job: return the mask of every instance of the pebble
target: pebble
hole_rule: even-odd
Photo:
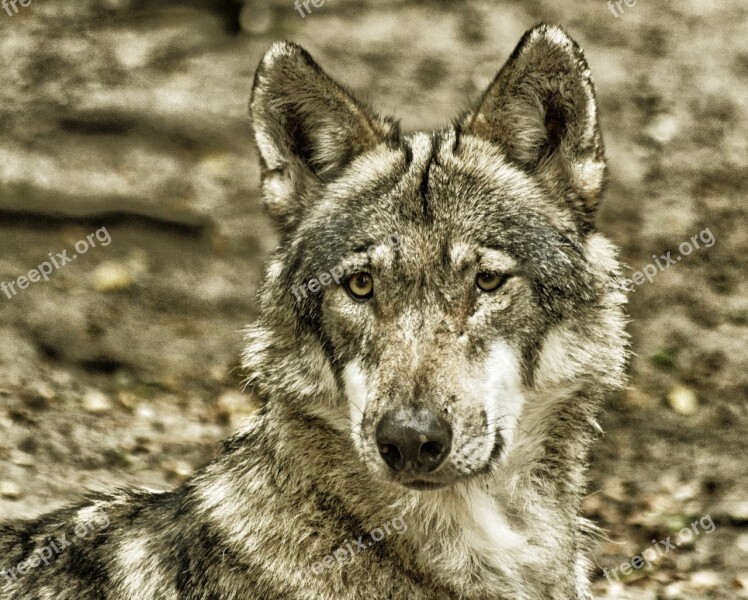
[[[11,481],[0,481],[0,497],[7,499],[14,500],[18,500],[23,497],[23,492],[19,486],[15,483]]]
[[[32,392],[41,397],[47,400],[51,400],[55,398],[56,394],[54,390],[49,383],[45,382],[36,382],[31,387]]]
[[[668,585],[664,588],[663,593],[664,598],[668,598],[677,599],[682,598],[684,591],[684,586],[683,582],[678,581]]]
[[[721,587],[722,581],[719,574],[713,571],[699,571],[694,573],[691,577],[690,583],[695,587],[703,590]]]
[[[686,416],[692,416],[696,414],[698,410],[698,399],[696,393],[690,388],[681,385],[677,385],[668,393],[666,398],[671,408],[678,414]]]
[[[744,523],[748,522],[748,501],[738,497],[736,493],[735,495],[724,499],[715,505],[712,511],[716,518],[737,523]]]
[[[91,276],[93,286],[97,291],[106,293],[117,291],[131,287],[134,282],[134,278],[130,268],[124,264],[111,261],[105,261],[96,268]]]
[[[678,133],[680,128],[678,120],[675,116],[668,114],[664,114],[657,117],[649,127],[645,130],[645,134],[651,139],[661,144],[666,144],[672,140]]]
[[[144,403],[140,403],[136,408],[135,412],[138,417],[145,420],[149,420],[155,418],[155,413],[153,409],[148,405]]]
[[[94,414],[100,414],[108,412],[111,408],[111,402],[107,396],[98,390],[88,390],[83,397],[83,408],[88,412]]]
[[[627,389],[623,395],[623,401],[628,407],[636,409],[648,409],[654,407],[656,404],[656,399],[650,395],[635,387]]]
[[[24,467],[31,467],[35,465],[34,457],[30,454],[19,450],[13,450],[11,458],[11,462],[16,465]]]
[[[179,460],[169,465],[168,470],[175,475],[181,479],[185,479],[190,476],[194,472],[192,467],[189,463]]]

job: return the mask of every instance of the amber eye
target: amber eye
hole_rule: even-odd
[[[363,301],[369,300],[373,295],[373,277],[368,273],[364,272],[360,272],[353,275],[346,280],[346,287],[351,296],[356,300]]]
[[[476,282],[477,286],[483,291],[488,292],[494,291],[503,285],[508,278],[508,275],[488,272],[482,272],[477,275]]]

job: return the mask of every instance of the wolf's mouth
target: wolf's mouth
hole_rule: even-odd
[[[442,482],[419,479],[414,479],[410,480],[397,482],[405,487],[417,491],[427,491],[439,489],[447,486],[449,484]]]

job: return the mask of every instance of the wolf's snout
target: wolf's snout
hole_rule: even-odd
[[[385,414],[377,425],[376,432],[376,439],[380,454],[387,465],[395,472],[429,473],[434,471],[443,463],[451,448],[452,432],[450,425],[442,418],[427,408],[399,408]]]

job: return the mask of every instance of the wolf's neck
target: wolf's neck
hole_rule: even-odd
[[[227,442],[226,451],[190,482],[190,505],[221,532],[223,539],[238,555],[251,556],[264,547],[273,547],[275,552],[288,556],[295,564],[310,565],[347,540],[352,541],[375,530],[390,530],[385,542],[400,563],[417,572],[444,575],[467,586],[478,580],[495,586],[500,580],[510,580],[548,556],[547,549],[561,544],[562,526],[547,532],[536,532],[533,522],[556,522],[542,498],[528,495],[528,482],[513,481],[513,489],[498,493],[499,481],[485,476],[436,492],[414,492],[374,479],[359,459],[349,437],[319,419],[291,411],[268,409],[257,415],[249,426]],[[270,514],[267,506],[273,506],[271,519],[257,517]],[[392,523],[402,524],[395,533]]]

